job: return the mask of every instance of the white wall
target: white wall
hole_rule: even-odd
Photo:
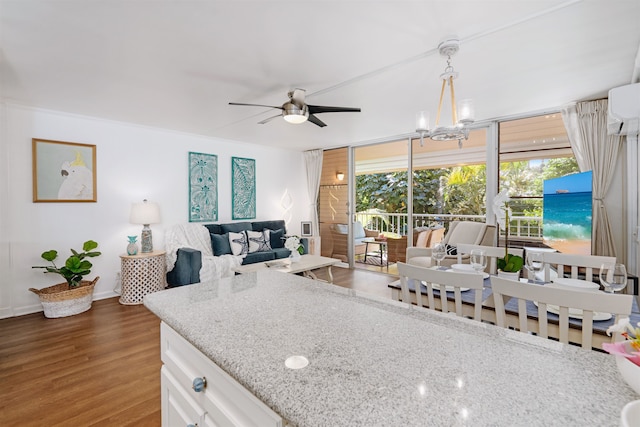
[[[128,220],[131,204],[146,198],[159,204],[163,223],[152,225],[154,249],[164,248],[164,230],[174,224],[188,221],[188,151],[218,155],[218,180],[219,222],[231,222],[231,156],[256,159],[257,207],[257,220],[284,219],[280,199],[287,188],[295,201],[288,232],[299,234],[300,221],[309,220],[309,201],[306,190],[306,176],[303,153],[193,135],[32,108],[5,103],[0,105],[0,171],[0,270],[0,318],[42,310],[38,297],[27,290],[31,287],[40,288],[61,282],[60,276],[42,273],[30,266],[47,264],[39,257],[44,250],[57,249],[63,261],[70,248],[80,249],[84,241],[91,239],[98,242],[102,256],[93,259],[94,266],[90,277],[100,276],[94,299],[113,297],[120,265],[119,255],[125,252],[128,235],[140,235],[142,226],[129,224]],[[91,144],[97,146],[97,203],[32,203],[32,138]]]

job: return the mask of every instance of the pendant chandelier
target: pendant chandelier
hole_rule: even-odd
[[[455,39],[448,39],[439,44],[438,49],[441,55],[447,57],[447,66],[444,71],[440,76],[442,83],[435,125],[433,129],[429,129],[429,111],[419,111],[416,115],[416,131],[420,136],[420,145],[423,146],[424,142],[424,137],[429,137],[433,140],[440,141],[446,141],[457,140],[459,148],[462,148],[462,140],[468,139],[469,131],[469,125],[474,122],[474,108],[472,99],[464,99],[459,102],[460,108],[457,109],[455,96],[454,81],[458,76],[451,64],[451,58],[459,49],[459,40]],[[451,103],[451,125],[447,126],[440,124],[441,114],[446,91],[447,84],[449,87],[449,92]]]

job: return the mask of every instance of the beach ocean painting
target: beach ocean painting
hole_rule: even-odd
[[[592,219],[592,171],[572,174],[563,177],[545,180],[543,186],[543,239],[545,244],[563,253],[591,255]]]

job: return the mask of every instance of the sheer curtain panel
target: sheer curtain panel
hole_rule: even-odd
[[[572,148],[581,171],[593,170],[593,216],[592,255],[616,256],[615,246],[612,235],[610,223],[603,200],[609,188],[615,169],[617,157],[622,145],[621,136],[607,135],[607,99],[570,104],[562,109],[562,115]]]
[[[312,223],[312,227],[313,235],[318,236],[319,234],[318,213],[317,209],[319,189],[322,170],[323,154],[323,149],[317,149],[304,152],[307,175],[307,185],[309,198]]]

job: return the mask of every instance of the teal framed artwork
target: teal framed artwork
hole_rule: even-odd
[[[218,218],[218,194],[217,181],[218,167],[216,155],[201,153],[189,152],[189,222],[199,222],[216,221]]]
[[[247,219],[256,219],[256,190],[255,167],[255,160],[246,158],[232,157],[232,220]]]

